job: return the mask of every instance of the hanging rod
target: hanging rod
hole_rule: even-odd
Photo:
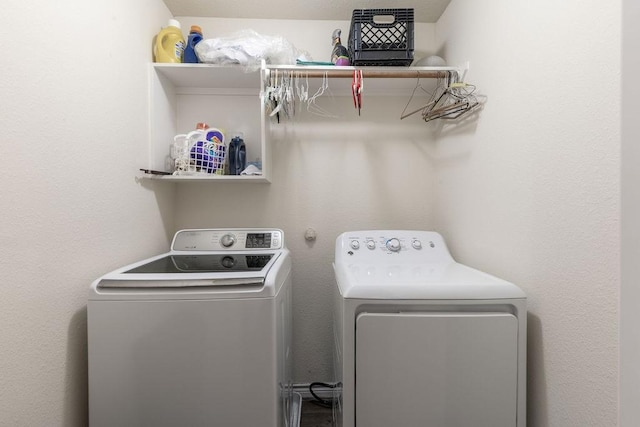
[[[446,78],[452,73],[460,75],[460,69],[453,67],[352,67],[320,66],[265,66],[267,72],[274,71],[299,73],[310,78],[321,78],[325,76],[332,78],[353,78],[354,70],[361,70],[364,78]]]

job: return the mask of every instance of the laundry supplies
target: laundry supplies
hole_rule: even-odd
[[[246,147],[242,136],[235,136],[230,143],[228,149],[228,155],[229,175],[240,175],[246,166]]]
[[[337,66],[349,66],[349,55],[346,47],[342,45],[341,40],[341,29],[335,29],[332,35],[332,40],[333,48],[331,58],[331,62]]]
[[[174,19],[170,19],[167,26],[160,31],[156,37],[154,45],[154,56],[155,62],[166,63],[181,63],[183,59],[183,54],[185,47],[185,40],[182,34],[179,21]]]
[[[197,56],[195,51],[195,47],[203,38],[202,31],[200,27],[196,25],[192,25],[190,31],[184,53],[183,63],[196,63],[200,62]]]

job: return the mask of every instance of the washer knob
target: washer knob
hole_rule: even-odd
[[[412,242],[412,246],[413,248],[418,250],[422,248],[422,244],[420,240],[414,239]]]
[[[229,256],[225,256],[221,261],[221,263],[223,266],[224,267],[230,269],[234,267],[236,263],[235,259],[233,257]]]
[[[351,248],[355,250],[359,249],[360,245],[359,241],[357,240],[351,240],[350,244]]]
[[[236,237],[232,234],[226,234],[221,237],[220,242],[222,246],[227,248],[232,246],[236,241]]]
[[[397,252],[401,250],[401,245],[399,239],[395,238],[390,238],[386,243],[386,245],[387,249],[393,252]]]
[[[368,240],[366,243],[367,248],[371,250],[375,249],[376,248],[376,244],[374,240]]]

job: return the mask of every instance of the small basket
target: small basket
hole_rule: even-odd
[[[211,149],[212,157],[213,161],[214,173],[220,175],[226,175],[226,145],[216,139],[213,140]]]
[[[353,11],[348,42],[348,47],[351,64],[357,66],[408,66],[413,62],[414,40],[414,8],[407,9],[357,9]]]
[[[202,173],[224,175],[226,167],[225,161],[226,159],[226,145],[215,138],[213,141],[198,141],[190,147],[188,154],[176,158],[175,163],[175,169],[180,175],[185,174]]]

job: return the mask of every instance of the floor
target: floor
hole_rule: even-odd
[[[318,405],[308,400],[303,400],[302,406],[301,417],[300,421],[301,421],[300,427],[332,427],[332,412],[331,408],[326,408]]]

